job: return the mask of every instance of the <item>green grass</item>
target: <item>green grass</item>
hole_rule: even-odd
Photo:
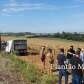
[[[57,75],[51,75],[51,76],[47,74],[46,74],[42,76],[42,79],[40,84],[56,84],[57,83],[57,79],[59,79],[55,76]]]
[[[19,72],[23,78],[23,80],[28,81],[29,84],[56,84],[57,80],[58,80],[56,76],[52,75],[53,76],[49,76],[48,74],[41,73],[37,66],[34,65],[30,63],[25,62],[19,59],[17,59],[16,55],[12,54],[10,54],[6,55],[2,54],[3,57],[8,58],[11,60],[12,60],[13,64],[14,64],[13,67],[10,68],[15,68],[16,72],[18,73]],[[0,57],[1,57],[1,56],[0,55]]]

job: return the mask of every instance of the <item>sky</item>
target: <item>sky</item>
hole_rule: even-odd
[[[3,32],[25,32],[42,33],[52,33],[65,31],[66,32],[84,32],[84,0],[0,0],[0,31]]]

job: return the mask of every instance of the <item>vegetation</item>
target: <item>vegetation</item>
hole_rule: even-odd
[[[56,84],[57,83],[57,79],[59,79],[54,75],[50,76],[48,75],[44,75],[43,74],[42,79],[40,84]]]
[[[49,76],[48,74],[43,74],[43,73],[40,73],[40,70],[38,68],[40,66],[38,64],[39,64],[39,55],[33,56],[33,53],[29,53],[29,55],[24,57],[18,57],[21,58],[23,60],[17,59],[17,57],[14,54],[12,54],[11,55],[9,54],[7,55],[7,54],[1,54],[2,55],[0,59],[0,69],[2,69],[3,64],[5,64],[6,67],[5,67],[6,69],[5,72],[4,72],[5,74],[8,73],[8,75],[12,74],[13,78],[15,78],[14,81],[13,81],[14,83],[10,83],[8,82],[8,84],[56,84],[58,79],[56,75]],[[55,56],[57,55],[58,52],[58,50],[60,47],[64,47],[66,51],[70,45],[74,45],[75,48],[80,47],[80,48],[83,48],[84,47],[84,43],[83,42],[76,42],[76,41],[66,41],[66,40],[64,40],[64,38],[67,39],[65,38],[67,35],[65,34],[65,32],[63,34],[64,34],[64,36],[62,36],[62,33],[57,33],[57,34],[54,34],[52,35],[50,34],[50,35],[41,35],[39,36],[38,34],[37,37],[48,37],[48,39],[45,39],[45,38],[40,38],[38,39],[38,38],[32,38],[32,37],[35,37],[35,35],[32,35],[30,39],[30,36],[28,36],[28,43],[29,43],[28,48],[31,48],[29,49],[30,51],[29,52],[39,52],[41,46],[42,46],[42,43],[43,45],[46,45],[51,48],[55,50]],[[7,79],[9,82],[10,80],[12,80],[12,78],[10,78],[11,76],[10,77],[8,76],[8,77],[6,76],[7,78],[5,80]],[[5,39],[7,40],[10,39],[9,37],[4,37],[4,39]],[[6,60],[3,62],[1,60],[3,60],[1,58],[4,58]],[[33,62],[35,62],[32,64],[32,56],[33,56]],[[16,38],[16,37],[11,37],[11,39]],[[2,72],[5,70],[2,70],[2,72],[0,73],[0,76]],[[63,38],[62,40],[60,39],[59,38]],[[6,63],[4,63],[7,60],[7,62]],[[59,36],[62,36],[62,37],[59,37]],[[7,83],[4,83],[4,84],[7,84]],[[58,38],[57,40],[56,38]],[[24,61],[26,61],[25,63]],[[34,66],[33,64],[35,64]],[[7,78],[9,78],[8,80]],[[24,61],[21,61],[24,60]],[[31,63],[28,63],[31,62]],[[52,38],[52,37],[54,37]],[[30,58],[28,59],[28,58]],[[8,60],[10,60],[8,61]],[[10,62],[12,62],[10,63]],[[38,65],[36,66],[36,65]],[[47,66],[47,67],[49,67]],[[11,72],[9,73],[9,72]],[[9,80],[9,79],[11,79]],[[17,80],[19,80],[17,81]],[[18,81],[20,81],[18,82]],[[81,34],[82,35],[82,34]],[[2,37],[3,38],[3,37]],[[31,60],[31,61],[30,60]],[[38,67],[37,67],[38,66]],[[1,71],[1,70],[0,70]],[[22,83],[23,82],[23,83]],[[3,83],[2,84],[3,84]]]
[[[80,41],[84,41],[84,34],[80,34],[75,32],[76,33],[71,33],[61,32],[63,33],[58,33],[54,34],[54,37],[65,39],[69,40]]]
[[[57,75],[53,76],[54,75],[50,76],[47,74],[45,74],[41,73],[39,69],[34,65],[30,63],[22,61],[23,60],[17,59],[17,58],[14,54],[8,55],[10,54],[6,55],[7,54],[3,55],[5,54],[1,54],[1,57],[3,57],[7,59],[11,60],[12,64],[13,65],[9,68],[16,72],[15,74],[19,74],[19,78],[22,78],[20,79],[24,81],[24,84],[51,84],[53,81],[53,84],[56,84],[57,80],[56,76]],[[18,84],[22,84],[20,83],[15,83]]]
[[[84,41],[84,34],[81,34],[76,32],[72,33],[66,32],[61,32],[63,33],[59,33],[47,34],[41,34],[28,37],[30,36],[27,37],[30,38],[39,38],[43,37],[52,38],[58,38],[70,40],[77,41]]]
[[[26,32],[22,32],[16,33],[11,32],[7,33],[0,33],[1,35],[12,36],[25,36],[29,38],[43,37],[54,38],[60,38],[69,40],[80,41],[84,41],[84,32],[83,34],[75,32],[74,33],[66,32],[58,33],[60,32],[56,33],[36,33]]]

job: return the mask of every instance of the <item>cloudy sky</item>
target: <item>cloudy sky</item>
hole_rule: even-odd
[[[63,31],[70,32],[84,32],[84,0],[0,0],[0,31],[3,32],[23,32],[21,31],[28,32],[41,32],[39,33],[43,32],[44,33],[49,32],[53,33],[51,32],[59,32]]]

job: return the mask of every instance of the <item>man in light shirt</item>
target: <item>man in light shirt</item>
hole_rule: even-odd
[[[84,49],[81,49],[80,54],[80,58],[82,61],[84,65]]]

